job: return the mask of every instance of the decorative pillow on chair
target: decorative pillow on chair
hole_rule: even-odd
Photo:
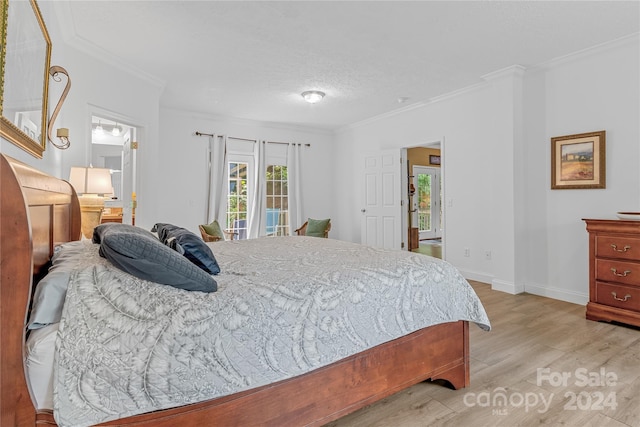
[[[198,236],[187,229],[170,224],[162,223],[158,223],[153,226],[152,230],[158,233],[159,240],[167,246],[183,255],[190,261],[205,271],[211,274],[217,274],[221,272],[218,264],[210,247]]]
[[[325,237],[325,232],[331,219],[318,220],[309,218],[308,221],[306,230],[305,235],[315,237]]]
[[[212,236],[217,237],[221,240],[226,240],[226,238],[217,220],[215,220],[209,224],[204,225],[200,225],[208,235]]]
[[[93,239],[95,243],[100,243],[99,253],[117,267],[126,272],[141,279],[172,286],[181,289],[190,291],[213,292],[217,290],[217,284],[213,277],[174,250],[165,245],[150,232],[138,227],[124,224],[110,223],[95,227]]]

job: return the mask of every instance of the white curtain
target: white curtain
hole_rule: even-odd
[[[255,170],[254,181],[256,185],[253,192],[250,211],[248,214],[248,238],[257,238],[266,234],[266,211],[265,206],[266,190],[265,186],[266,174],[266,141],[257,141],[254,148]]]
[[[300,159],[302,146],[299,144],[292,143],[288,145],[287,156],[288,191],[289,226],[289,235],[295,235],[295,230],[301,226],[304,222],[302,218],[301,181],[300,175],[301,165]]]
[[[226,135],[214,135],[209,138],[209,184],[207,212],[206,222],[208,223],[217,219],[222,229],[226,229],[227,193],[227,170],[228,166],[226,149],[227,141]]]

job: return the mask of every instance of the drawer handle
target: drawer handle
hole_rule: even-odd
[[[611,248],[612,247],[614,251],[619,252],[626,252],[631,249],[631,246],[627,245],[625,245],[623,249],[617,249],[617,245],[613,244],[611,244]]]
[[[622,273],[618,273],[616,268],[611,268],[612,273],[617,276],[620,277],[625,277],[630,274],[631,274],[631,272],[630,270],[626,270]]]
[[[630,294],[625,295],[625,297],[623,298],[618,298],[616,292],[611,292],[612,295],[615,300],[625,302],[632,297],[631,296]]]

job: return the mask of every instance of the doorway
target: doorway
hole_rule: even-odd
[[[418,228],[419,240],[434,239],[439,239],[442,235],[442,225],[441,218],[442,214],[440,169],[438,168],[414,165],[412,169],[413,183],[415,190],[415,194],[413,198],[412,217],[412,224]]]
[[[446,221],[443,202],[445,194],[444,172],[444,137],[433,141],[407,147],[404,150],[406,154],[403,171],[407,179],[403,185],[408,186],[409,190],[405,211],[408,225],[406,238],[409,243],[409,250],[445,259],[445,234]]]
[[[137,128],[103,114],[91,114],[91,156],[90,165],[94,167],[106,168],[110,170],[113,188],[110,200],[105,201],[105,212],[102,217],[113,221],[128,224],[135,224],[135,211],[137,200],[136,187],[136,150],[137,146],[136,139]]]

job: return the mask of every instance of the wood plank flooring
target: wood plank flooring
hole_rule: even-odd
[[[412,252],[420,253],[434,257],[442,259],[442,247],[441,240],[436,241],[426,240],[420,242],[419,247],[413,250]]]
[[[331,423],[325,427],[504,426],[586,426],[603,427],[640,426],[640,329],[613,324],[586,320],[583,306],[528,294],[513,295],[491,290],[489,284],[470,281],[482,301],[492,323],[492,331],[486,333],[473,324],[470,328],[471,369],[471,386],[465,389],[453,390],[437,382],[423,382]]]

